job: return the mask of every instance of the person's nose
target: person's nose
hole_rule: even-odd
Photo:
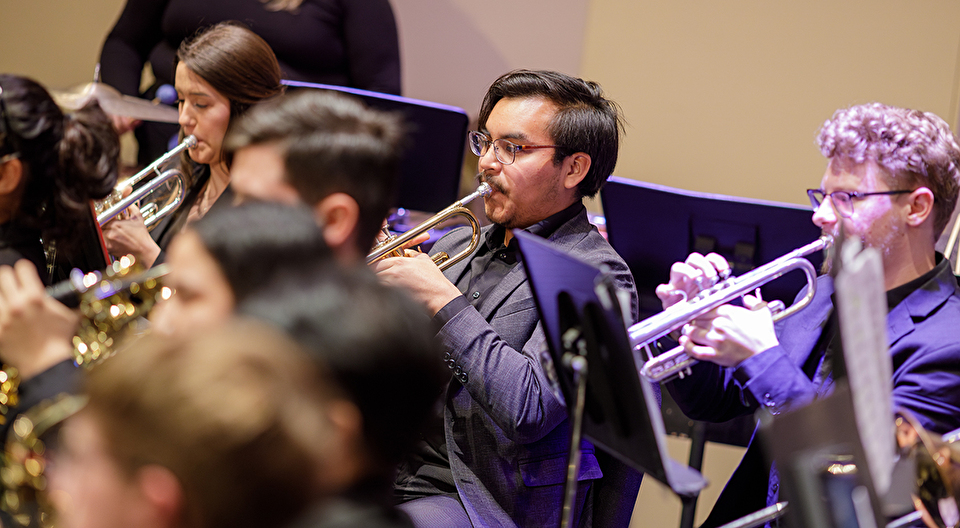
[[[836,224],[838,217],[837,213],[833,205],[832,200],[829,196],[825,196],[823,200],[813,214],[813,223],[822,229],[825,229],[831,227]]]
[[[481,172],[497,172],[502,168],[502,164],[496,156],[496,146],[491,145],[483,155],[479,157],[478,165]]]
[[[183,128],[191,127],[195,125],[195,119],[192,112],[189,107],[188,103],[182,103],[179,109],[178,120],[179,125]]]

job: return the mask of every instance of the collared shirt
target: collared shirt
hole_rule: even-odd
[[[439,329],[462,310],[471,305],[478,310],[482,309],[490,293],[521,260],[517,240],[513,237],[508,245],[504,244],[506,228],[498,225],[488,231],[484,241],[469,263],[469,272],[462,275],[456,285],[463,295],[452,300],[435,315],[434,322]],[[547,239],[562,225],[578,215],[584,208],[583,202],[578,201],[565,209],[523,230]]]

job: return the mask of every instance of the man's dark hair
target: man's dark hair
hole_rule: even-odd
[[[238,306],[238,313],[271,322],[288,333],[329,370],[335,380],[360,409],[367,452],[371,458],[371,479],[392,482],[395,467],[417,442],[424,426],[435,412],[435,405],[450,374],[443,365],[429,318],[422,308],[403,292],[384,285],[365,267],[344,269],[339,268],[316,271],[293,272],[267,283]]]
[[[359,206],[359,224],[356,240],[361,254],[367,254],[394,198],[397,186],[403,130],[400,116],[368,108],[356,98],[333,92],[305,89],[255,107],[232,127],[225,142],[225,150],[231,153],[250,145],[274,143],[283,151],[286,181],[299,193],[301,200],[312,206],[333,193],[342,192],[352,197]]]
[[[488,117],[498,102],[505,98],[544,98],[558,105],[558,110],[551,122],[548,130],[554,144],[563,147],[555,149],[554,163],[559,164],[569,155],[579,152],[587,153],[591,159],[591,166],[588,173],[578,186],[580,197],[591,197],[597,193],[612,173],[616,164],[623,125],[623,120],[619,106],[615,102],[605,98],[601,87],[595,82],[587,81],[554,71],[515,70],[500,77],[489,88],[483,100],[478,120],[479,130],[485,131]]]
[[[258,287],[262,282],[289,269],[311,268],[333,264],[333,256],[312,213],[304,207],[295,207],[278,203],[250,202],[234,207],[214,210],[187,228],[198,235],[203,245],[218,264],[233,292],[237,304]]]

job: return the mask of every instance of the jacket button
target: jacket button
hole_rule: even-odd
[[[477,291],[472,294],[473,299],[477,299],[480,297],[480,293],[481,292]]]

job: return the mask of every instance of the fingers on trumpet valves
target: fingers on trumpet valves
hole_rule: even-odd
[[[658,297],[664,302],[665,306],[684,302],[688,299],[687,294],[684,290],[678,288],[671,284],[661,284],[657,286],[655,291]]]
[[[664,301],[671,304],[688,300],[703,291],[708,290],[729,277],[732,272],[728,262],[720,255],[713,253],[705,255],[692,252],[684,262],[673,263],[671,270],[669,283],[658,287],[657,294]]]

